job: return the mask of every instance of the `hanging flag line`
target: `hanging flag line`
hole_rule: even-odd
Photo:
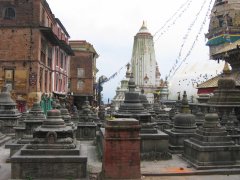
[[[207,1],[208,0],[205,0],[201,6],[199,11],[198,12],[195,16],[195,18],[187,29],[187,31],[183,38],[183,41],[180,47],[181,47],[178,55],[177,60],[178,60],[180,59],[182,55],[183,47],[185,46],[186,42],[187,41],[189,37],[193,27],[196,23],[198,19],[200,16],[201,12],[202,12]]]
[[[188,1],[192,1],[193,0],[188,0],[180,6],[177,10],[164,24],[161,28],[156,31],[156,33],[154,33],[153,37],[155,37],[155,35],[161,31],[171,20],[175,17],[186,4],[190,2]]]
[[[176,73],[183,63],[183,61],[184,63],[191,54],[196,44],[196,41],[197,43],[199,37],[202,33],[204,27],[206,23],[208,17],[211,11],[211,8],[213,0],[211,0],[209,4],[209,6],[203,21],[199,30],[192,44],[192,45],[186,55],[182,60],[178,66],[177,64],[178,62],[175,63],[173,67],[170,71],[168,76],[166,77],[169,79],[171,79]]]
[[[121,67],[118,71],[114,73],[108,78],[107,78],[100,83],[103,84],[111,80],[117,76],[121,71],[121,70],[129,64],[129,61],[127,64]]]
[[[192,2],[192,0],[191,0],[187,3],[186,7],[183,7],[185,8],[181,11],[180,12],[175,18],[176,19],[173,19],[172,23],[169,25],[167,27],[164,31],[160,33],[160,34],[156,39],[154,42],[158,41],[162,35],[164,35],[167,31],[168,33],[168,30],[176,24],[177,20],[179,20],[183,15],[189,8]]]
[[[185,35],[183,37],[183,41],[180,47],[180,52],[179,50],[178,56],[171,69],[168,76],[170,76],[171,73],[174,72],[175,69],[181,58],[182,54],[183,48],[185,45],[189,37],[193,27],[196,23],[198,19],[206,4],[207,0],[205,0],[201,6],[199,11],[197,13],[195,18],[192,22],[187,29],[187,31]]]

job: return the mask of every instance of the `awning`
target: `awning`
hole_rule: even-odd
[[[220,45],[226,43],[232,43],[240,39],[240,34],[224,34],[217,36],[210,39],[208,41],[206,45],[211,46],[215,46]]]

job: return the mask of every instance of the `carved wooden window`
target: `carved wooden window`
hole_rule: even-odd
[[[16,13],[15,14],[15,9],[11,7],[9,7],[5,9],[4,15],[4,19],[10,19],[8,20],[15,19]]]

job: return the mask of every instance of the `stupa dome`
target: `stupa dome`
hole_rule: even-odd
[[[196,119],[195,115],[191,114],[190,113],[188,102],[187,98],[186,91],[184,91],[182,102],[182,104],[181,113],[175,115],[174,120],[174,126],[173,131],[178,132],[193,132],[195,131],[197,126],[196,125]]]
[[[210,113],[205,115],[205,119],[203,127],[206,128],[210,128],[219,127],[219,118],[217,113]]]
[[[62,128],[66,127],[64,120],[62,118],[60,110],[56,109],[52,109],[54,110],[49,110],[47,113],[47,118],[44,122],[43,120],[43,124],[42,127],[45,128]]]

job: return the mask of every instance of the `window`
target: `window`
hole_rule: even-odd
[[[83,90],[84,86],[84,82],[82,80],[78,80],[77,85],[77,90]]]
[[[225,22],[223,16],[222,15],[217,17],[219,22],[219,27],[224,27],[225,26]]]
[[[46,59],[46,54],[47,44],[46,43],[42,38],[41,43],[41,63],[42,61],[45,65]]]
[[[56,51],[56,66],[59,66],[59,52],[57,48]]]
[[[13,81],[13,70],[11,69],[12,70],[5,69],[5,80],[8,81]]]
[[[48,66],[51,67],[52,67],[52,47],[49,47],[48,50]]]
[[[14,8],[9,7],[5,9],[4,15],[4,19],[10,19],[8,20],[15,19],[15,12]]]
[[[39,83],[40,91],[42,91],[43,81],[42,83],[43,77],[43,68],[40,68],[39,79]]]
[[[48,71],[45,71],[45,80],[44,78],[45,85],[44,83],[45,88],[45,92],[48,92]]]
[[[62,52],[60,54],[60,67],[63,68],[63,66],[64,56]]]
[[[57,73],[56,75],[56,79],[55,83],[56,81],[55,87],[55,91],[58,91],[58,85],[59,77]]]
[[[233,21],[231,17],[227,14],[226,17],[227,22],[227,26],[233,26]]]
[[[77,68],[77,77],[80,77],[78,78],[83,77],[85,76],[85,72],[84,68]]]
[[[51,92],[52,88],[52,74],[53,73],[49,72],[49,87],[48,85],[49,89],[49,92]]]

